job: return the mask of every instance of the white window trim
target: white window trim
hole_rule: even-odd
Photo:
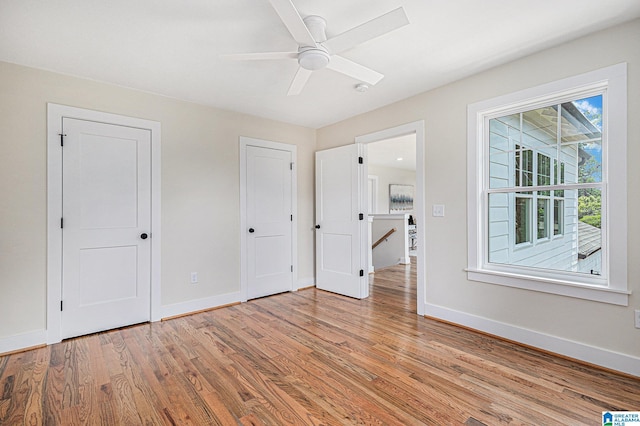
[[[467,189],[468,217],[468,259],[467,276],[470,280],[620,305],[628,306],[627,257],[627,63],[623,63],[469,105],[467,118],[468,140],[468,185]],[[499,115],[501,110],[522,106],[544,104],[561,97],[570,98],[573,94],[606,86],[606,92],[603,97],[603,120],[606,124],[603,128],[606,140],[615,142],[608,145],[603,156],[603,162],[614,159],[615,167],[607,167],[602,181],[608,182],[608,195],[603,201],[603,213],[606,217],[607,228],[603,230],[603,242],[608,249],[608,255],[603,257],[603,270],[608,271],[608,280],[603,286],[602,279],[587,277],[579,282],[573,281],[565,274],[522,267],[488,265],[485,261],[487,236],[485,198],[483,194],[485,155],[483,144],[485,117]]]

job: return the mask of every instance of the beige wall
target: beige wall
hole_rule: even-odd
[[[640,50],[634,40],[640,40],[640,19],[628,24],[594,34],[473,76],[443,87],[319,130],[317,136],[318,150],[352,143],[355,137],[418,120],[425,120],[425,192],[427,213],[433,204],[445,204],[446,218],[434,218],[427,214],[425,231],[429,241],[425,246],[426,268],[426,301],[430,304],[546,335],[636,357],[640,356],[640,331],[633,327],[633,309],[640,308],[640,230],[636,212],[640,211],[640,197],[636,196],[640,182],[640,170],[634,160],[640,157],[640,74]],[[467,263],[466,197],[467,125],[466,109],[468,104],[622,62],[628,62],[628,140],[629,224],[628,265],[629,287],[632,292],[629,307],[624,307],[500,286],[468,281],[464,269]]]
[[[239,224],[239,135],[293,144],[298,146],[299,281],[313,280],[313,153],[315,149],[315,130],[193,104],[113,86],[5,63],[0,63],[0,208],[0,338],[45,329],[46,275],[46,106],[48,102],[142,118],[161,122],[162,132],[162,306],[240,291]],[[199,283],[193,286],[189,281],[191,271],[199,272]]]

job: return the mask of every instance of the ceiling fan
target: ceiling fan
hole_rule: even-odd
[[[326,67],[373,86],[380,81],[384,76],[376,71],[342,57],[339,54],[369,40],[383,35],[410,23],[402,6],[331,38],[327,39],[325,32],[326,22],[322,17],[313,15],[302,18],[293,4],[290,0],[269,0],[273,7],[299,47],[296,52],[271,52],[222,55],[223,59],[236,60],[261,60],[294,59],[298,61],[299,67],[289,88],[287,95],[299,95],[313,72]]]

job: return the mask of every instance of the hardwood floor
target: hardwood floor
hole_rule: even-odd
[[[120,425],[277,425],[281,424],[490,425],[502,424],[567,425],[600,425],[602,410],[640,410],[640,379],[619,376],[450,325],[419,317],[415,313],[416,298],[415,275],[409,267],[399,266],[376,273],[370,299],[359,301],[312,289],[269,297],[234,306],[152,324],[145,324],[64,341],[44,348],[0,357],[0,425],[66,425],[89,424]]]

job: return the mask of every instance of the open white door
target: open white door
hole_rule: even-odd
[[[361,143],[316,152],[316,288],[360,299],[368,297],[369,291],[367,259],[368,233],[366,189],[367,179],[366,161],[363,161],[365,147]]]

